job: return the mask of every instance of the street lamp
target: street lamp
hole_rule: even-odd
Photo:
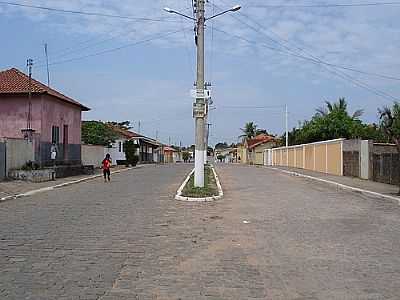
[[[229,12],[235,12],[241,9],[241,6],[240,5],[236,5],[230,9],[223,11],[215,15],[208,18],[205,19],[208,20],[209,20],[222,15]]]
[[[205,19],[205,20],[209,20],[222,15],[229,12],[235,12],[241,9],[241,7],[240,5],[236,5],[231,8],[227,10],[221,12],[213,16],[206,18]],[[169,13],[174,14],[176,14],[186,18],[189,19],[196,21],[196,19],[195,18],[184,14],[172,9],[168,7],[165,7],[164,10]]]
[[[196,19],[193,17],[191,17],[187,15],[181,13],[170,8],[166,7],[165,6],[164,10],[169,13],[174,14],[180,15],[181,16],[195,21]]]

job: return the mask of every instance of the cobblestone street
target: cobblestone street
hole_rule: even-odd
[[[378,299],[398,299],[400,294],[400,206],[396,203],[337,190],[329,186],[286,175],[269,169],[234,165],[217,165],[225,195],[222,200],[212,203],[185,203],[172,200],[175,192],[192,166],[183,164],[141,168],[114,175],[110,184],[104,184],[101,179],[67,187],[46,193],[0,203],[0,299],[183,299]]]

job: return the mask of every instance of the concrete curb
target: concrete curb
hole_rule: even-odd
[[[392,200],[394,200],[400,203],[400,197],[391,196],[363,189],[350,186],[333,181],[320,178],[302,174],[293,171],[289,171],[277,168],[271,167],[266,167],[266,168],[282,172],[289,175],[294,176],[305,178],[329,184],[341,189],[356,192],[358,192],[365,195]]]
[[[45,192],[64,187],[71,185],[77,184],[95,179],[104,176],[101,174],[97,174],[99,175],[95,175],[87,177],[77,180],[71,181],[56,185],[52,186],[29,191],[24,193],[8,196],[1,198],[0,199],[0,203],[3,202],[20,198],[25,197],[31,196],[36,194]],[[134,169],[138,169],[144,167],[144,166],[140,165],[142,166],[137,166],[123,169],[111,172],[111,174],[116,174]]]
[[[224,194],[223,193],[222,187],[220,183],[219,178],[215,170],[214,166],[211,166],[214,176],[218,190],[218,195],[216,196],[199,198],[187,197],[182,196],[182,192],[194,171],[194,169],[190,172],[182,184],[179,188],[176,195],[175,196],[175,200],[181,201],[194,202],[209,202],[221,199],[222,198]]]

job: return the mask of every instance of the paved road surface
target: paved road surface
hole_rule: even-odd
[[[336,190],[324,185],[285,175],[268,169],[240,166],[218,166],[226,197],[221,201],[209,204],[193,204],[176,202],[171,198],[191,166],[175,165],[142,168],[114,176],[111,184],[104,185],[101,181],[93,181],[26,198],[0,204],[0,299],[281,299],[400,299],[400,208],[397,204]]]

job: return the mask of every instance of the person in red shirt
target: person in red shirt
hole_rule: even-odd
[[[109,182],[110,181],[110,177],[111,159],[110,154],[106,154],[106,156],[102,162],[102,166],[103,170],[104,181],[107,182],[107,178]]]

